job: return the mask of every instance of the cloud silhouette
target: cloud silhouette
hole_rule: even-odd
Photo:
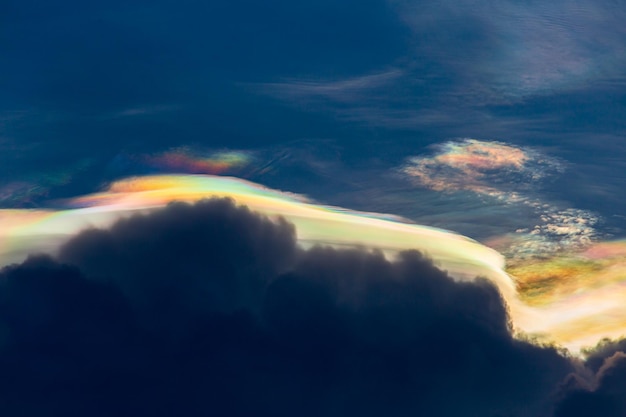
[[[622,351],[617,351],[613,355],[606,357],[589,384],[578,378],[570,378],[565,385],[564,395],[562,399],[557,405],[554,417],[579,417],[595,415],[606,417],[618,417],[626,414],[626,401],[623,396],[626,391],[626,354]],[[593,360],[606,353],[611,349],[606,346],[600,345],[595,355],[592,354],[592,359],[587,361],[588,365],[594,366]],[[616,343],[616,345],[623,345],[624,341]]]
[[[305,250],[296,245],[296,229],[284,220],[267,218],[227,199],[212,199],[193,204],[173,203],[165,208],[120,220],[109,229],[91,229],[78,234],[60,249],[58,259],[40,255],[3,269],[0,275],[0,405],[5,416],[215,415],[228,416],[337,416],[341,415],[550,416],[555,388],[575,367],[553,347],[541,347],[512,337],[505,305],[496,288],[488,281],[456,282],[418,251],[405,251],[396,261],[388,261],[381,252],[318,246]]]

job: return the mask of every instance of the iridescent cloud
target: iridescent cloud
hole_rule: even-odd
[[[626,240],[591,244],[586,250],[559,255],[548,259],[529,262],[521,262],[506,269],[516,280],[521,301],[538,311],[551,326],[543,332],[549,333],[551,338],[575,349],[593,345],[603,337],[620,338],[626,335],[626,311],[623,306],[623,301],[626,297]]]
[[[253,159],[252,153],[246,151],[228,150],[213,152],[204,152],[185,147],[181,147],[158,153],[147,155],[120,154],[112,163],[111,167],[113,171],[128,169],[132,172],[147,170],[151,173],[209,174],[214,175],[234,174],[249,165]]]
[[[474,139],[463,139],[456,141],[452,141],[436,146],[434,154],[429,156],[410,157],[402,171],[423,186],[440,191],[453,191],[466,190],[478,193],[499,196],[512,200],[524,197],[518,196],[514,192],[529,182],[534,182],[546,176],[562,171],[561,163],[557,159],[547,157],[535,151],[518,147],[495,141],[482,141]]]
[[[437,265],[459,280],[473,279],[477,276],[485,277],[497,285],[507,303],[515,329],[536,336],[542,340],[555,342],[577,351],[582,347],[593,344],[603,337],[615,337],[626,333],[626,314],[619,309],[626,294],[626,244],[618,242],[591,245],[587,250],[566,257],[515,265],[505,271],[504,258],[494,250],[466,237],[448,231],[402,222],[398,218],[372,213],[367,213],[316,204],[301,196],[269,189],[253,183],[234,178],[199,175],[170,175],[132,178],[113,183],[106,191],[69,200],[65,210],[0,210],[0,264],[15,263],[34,251],[54,253],[59,244],[80,230],[94,226],[104,226],[121,217],[163,206],[171,200],[194,201],[209,197],[228,197],[270,216],[283,216],[296,225],[299,243],[305,247],[316,244],[325,244],[380,249],[389,257],[404,249],[418,249],[428,254]]]
[[[419,37],[431,32],[444,29],[449,35],[434,39],[436,50],[430,42],[417,43],[417,53],[426,51],[445,65],[454,69],[484,87],[483,92],[488,94],[490,90],[504,97],[523,97],[536,94],[550,94],[555,91],[580,87],[596,80],[622,76],[622,70],[626,57],[622,46],[626,35],[623,23],[625,10],[621,2],[602,2],[583,0],[572,3],[558,0],[551,2],[528,1],[522,3],[510,0],[495,2],[478,2],[463,0],[443,0],[436,2],[419,2],[412,0],[399,0],[393,2],[401,16]],[[477,36],[461,36],[467,30]],[[448,54],[453,49],[457,54]]]
[[[299,241],[305,244],[323,243],[327,244],[372,247],[391,253],[410,248],[420,248],[424,250],[452,274],[460,278],[471,278],[478,274],[490,273],[512,288],[512,283],[502,271],[503,259],[497,252],[470,239],[444,230],[400,222],[393,216],[353,211],[336,207],[314,204],[304,197],[269,189],[250,182],[230,177],[200,176],[155,176],[143,177],[116,182],[105,192],[74,199],[69,203],[78,210],[94,210],[118,213],[161,206],[172,200],[193,201],[212,196],[233,198],[240,203],[267,214],[284,216],[297,226]]]
[[[218,152],[206,157],[200,155],[196,155],[184,149],[178,149],[163,153],[158,155],[148,156],[143,159],[145,163],[152,166],[165,169],[171,172],[176,172],[196,174],[220,174],[228,172],[230,170],[244,166],[249,162],[250,158],[249,153],[233,151],[223,152]]]
[[[597,233],[594,227],[598,220],[594,213],[576,208],[563,208],[547,203],[537,196],[533,188],[540,186],[542,180],[564,172],[564,164],[556,158],[552,158],[533,149],[519,147],[495,141],[482,141],[474,139],[463,139],[444,143],[436,147],[432,155],[412,157],[401,168],[401,172],[417,185],[441,192],[471,192],[485,200],[486,204],[504,204],[512,206],[523,206],[535,213],[535,220],[526,227],[510,232],[516,235],[511,238],[506,247],[498,247],[510,258],[524,259],[538,255],[542,256],[564,250],[572,250],[586,246],[596,238]]]
[[[61,242],[82,229],[92,226],[105,226],[117,218],[134,212],[161,207],[171,200],[194,201],[209,197],[228,197],[255,210],[274,216],[283,216],[296,225],[299,242],[306,246],[317,244],[329,244],[339,246],[355,246],[380,249],[389,256],[406,249],[420,249],[432,257],[436,264],[458,279],[472,279],[477,276],[487,277],[496,283],[507,299],[514,299],[515,286],[509,276],[503,271],[504,259],[499,253],[469,238],[447,231],[398,221],[394,216],[352,211],[340,208],[315,204],[298,195],[271,190],[253,183],[229,177],[196,175],[192,176],[163,176],[139,177],[116,182],[103,192],[74,199],[67,202],[68,208],[60,211],[22,210],[0,211],[0,259],[2,264],[18,261],[33,251],[51,252]]]

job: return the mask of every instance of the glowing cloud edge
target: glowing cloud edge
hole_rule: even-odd
[[[572,310],[570,304],[557,302],[547,306],[532,306],[521,299],[516,282],[505,270],[505,259],[500,253],[470,238],[445,230],[404,222],[394,216],[348,210],[337,207],[316,204],[302,196],[270,189],[238,178],[206,175],[162,175],[130,178],[114,182],[104,191],[64,201],[59,210],[0,210],[0,266],[21,261],[29,254],[35,252],[54,253],[61,243],[82,230],[92,227],[106,227],[121,217],[162,207],[172,201],[192,202],[211,197],[225,197],[271,217],[282,216],[296,226],[298,242],[305,247],[321,244],[343,247],[358,247],[381,250],[391,260],[399,251],[411,249],[420,250],[432,259],[435,264],[457,280],[470,280],[483,276],[497,286],[507,304],[515,330],[561,344],[575,352],[605,336],[615,336],[625,327],[621,324],[602,335],[589,331],[596,319],[592,299]]]

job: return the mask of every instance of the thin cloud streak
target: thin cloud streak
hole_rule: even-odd
[[[290,101],[308,101],[324,99],[342,103],[352,103],[360,99],[369,98],[372,94],[399,79],[403,76],[403,71],[398,69],[392,69],[387,71],[355,77],[329,81],[319,80],[307,80],[299,79],[287,80],[282,82],[241,84],[243,86],[259,92]]]

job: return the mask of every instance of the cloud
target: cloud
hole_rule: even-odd
[[[615,353],[619,350],[624,350],[624,346],[612,349],[610,344],[604,344],[594,349],[588,349],[604,337],[619,338],[626,336],[624,324],[626,320],[622,301],[626,295],[624,270],[626,265],[626,242],[622,241],[592,243],[586,250],[559,254],[541,259],[529,259],[518,261],[506,270],[514,278],[522,301],[540,311],[543,319],[552,321],[550,328],[551,337],[574,350],[586,347],[583,351],[588,357],[589,362],[596,371],[599,366],[597,357],[600,362],[606,357],[601,352]]]
[[[592,244],[588,252],[558,253],[541,257],[512,259],[505,267],[505,258],[495,250],[469,238],[452,232],[408,222],[396,216],[358,211],[316,203],[300,195],[278,191],[236,178],[200,175],[164,175],[131,178],[115,182],[101,192],[56,202],[56,208],[44,210],[0,210],[0,266],[23,261],[28,254],[35,252],[57,255],[59,246],[87,227],[110,227],[114,221],[138,213],[146,213],[164,207],[170,201],[195,202],[208,197],[230,198],[266,215],[283,217],[297,227],[297,243],[307,249],[319,244],[340,248],[367,248],[380,250],[387,259],[394,260],[405,250],[418,250],[430,257],[436,266],[458,281],[472,281],[481,276],[496,285],[506,302],[514,330],[548,342],[555,342],[575,353],[605,337],[621,337],[626,327],[626,318],[621,311],[622,277],[619,272],[624,263],[623,244],[619,242]]]
[[[391,69],[386,71],[338,80],[307,80],[297,79],[274,83],[250,84],[251,88],[260,92],[291,101],[297,101],[330,100],[341,103],[353,103],[358,100],[371,99],[371,93],[389,86],[403,76],[403,71],[396,69]]]
[[[136,173],[155,172],[201,174],[212,174],[231,175],[240,172],[254,161],[254,154],[250,151],[227,150],[217,151],[202,151],[187,147],[177,147],[163,152],[146,155],[139,155],[123,152],[117,155],[108,166],[108,171],[113,175]]]
[[[587,0],[579,2],[574,8],[560,0],[549,4],[533,1],[522,4],[507,0],[481,4],[469,1],[417,2],[410,0],[393,0],[399,15],[412,30],[415,40],[415,54],[429,57],[449,71],[457,73],[469,85],[475,85],[494,96],[517,98],[537,94],[552,94],[555,90],[580,88],[582,84],[595,80],[622,76],[619,69],[625,60],[621,48],[626,32],[619,23],[624,18],[624,11],[617,3],[608,1],[596,2]]]
[[[22,180],[9,181],[10,176],[6,177],[6,181],[0,186],[0,208],[5,208],[9,207],[14,208],[36,207],[40,205],[42,201],[48,199],[53,190],[68,185],[87,170],[93,163],[93,159],[85,159],[66,164],[63,168],[55,171],[49,171],[43,174],[41,171],[29,176],[24,176]]]
[[[554,158],[550,158],[528,148],[523,148],[496,141],[485,141],[467,138],[454,141],[449,141],[433,147],[435,151],[433,156],[410,157],[402,171],[424,186],[439,191],[452,191],[467,190],[482,194],[494,194],[499,195],[501,191],[498,186],[517,189],[526,187],[548,175],[552,175],[563,171],[562,163]],[[514,200],[515,194],[508,197]]]
[[[0,402],[5,416],[30,415],[290,415],[313,416],[359,415],[522,416],[550,416],[550,392],[574,367],[554,349],[512,339],[505,305],[496,288],[486,280],[456,282],[418,251],[403,251],[397,260],[389,261],[378,251],[317,246],[307,250],[297,247],[294,227],[282,219],[270,219],[220,198],[195,204],[175,203],[149,214],[138,214],[118,222],[108,229],[93,229],[80,233],[61,248],[58,259],[39,255],[0,271]]]
[[[612,96],[623,88],[624,79],[622,70],[626,57],[622,50],[626,34],[623,29],[624,11],[616,2],[584,0],[573,7],[562,0],[546,4],[534,1],[521,4],[507,0],[480,4],[470,1],[434,1],[390,0],[399,21],[407,27],[406,44],[402,56],[374,68],[360,69],[348,74],[282,75],[283,82],[259,82],[257,90],[292,103],[294,107],[308,112],[333,113],[338,120],[387,129],[397,134],[407,130],[446,137],[476,134],[492,136],[516,135],[525,142],[539,133],[542,143],[550,136],[558,146],[563,143],[563,133],[574,126],[596,136],[598,130],[589,130],[589,120],[598,120],[593,128],[602,128],[623,119],[623,111]],[[594,111],[599,107],[611,107],[611,113]]]
[[[594,376],[591,387],[575,377],[569,378],[562,393],[563,397],[557,405],[554,417],[580,417],[592,415],[600,415],[604,417],[616,417],[623,416],[626,412],[626,401],[623,396],[626,389],[626,355],[623,351],[619,351],[606,358]]]
[[[415,184],[436,191],[449,193],[470,192],[483,199],[488,204],[502,204],[514,207],[521,206],[534,212],[534,224],[511,231],[511,240],[505,248],[500,248],[511,262],[534,257],[545,257],[561,251],[583,248],[599,236],[594,226],[600,219],[591,211],[573,208],[563,208],[536,196],[545,181],[565,173],[566,163],[529,147],[521,147],[497,141],[488,141],[466,138],[447,142],[433,147],[434,151],[431,155],[410,157],[399,171]]]

